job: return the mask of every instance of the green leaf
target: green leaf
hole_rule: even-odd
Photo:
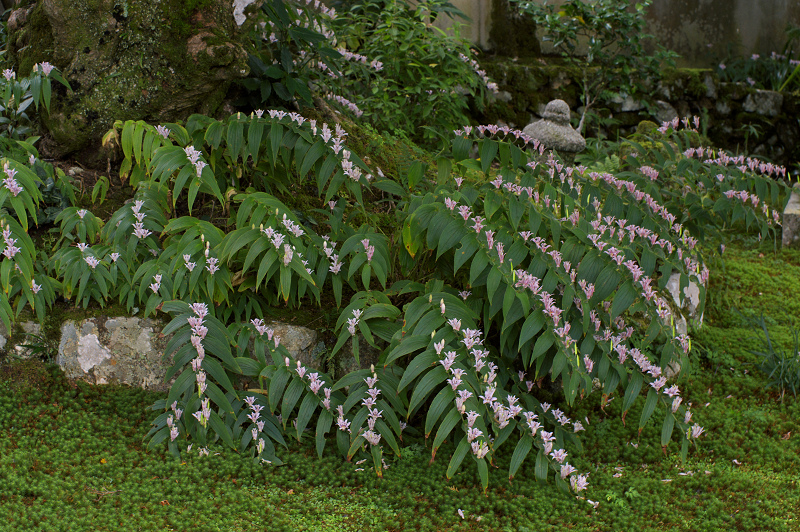
[[[626,281],[617,291],[613,298],[611,309],[611,314],[610,319],[613,320],[632,305],[636,299],[639,293],[631,281]]]
[[[228,125],[226,140],[231,158],[233,164],[237,164],[243,146],[244,140],[243,136],[244,124],[241,120],[231,120]]]
[[[675,421],[675,417],[672,413],[668,413],[665,418],[663,426],[662,425],[661,442],[662,446],[667,446],[671,438],[672,433],[674,428]]]
[[[206,393],[211,400],[223,410],[226,414],[234,414],[233,408],[229,400],[218,386],[213,382],[206,382]]]
[[[426,439],[430,435],[436,423],[447,408],[452,405],[456,398],[454,390],[449,386],[447,386],[442,388],[432,402],[426,417],[425,430]]]
[[[522,346],[530,340],[537,333],[541,330],[544,325],[545,319],[544,313],[535,310],[529,314],[524,323],[521,330],[519,340],[519,345]]]
[[[509,480],[513,479],[517,471],[529,453],[532,447],[533,441],[532,437],[526,434],[527,435],[522,436],[517,445],[511,459],[509,470]]]
[[[320,457],[321,459],[325,444],[325,435],[331,428],[333,421],[333,417],[327,410],[322,410],[317,422],[316,433],[316,448],[319,459]]]
[[[478,471],[481,479],[481,482],[484,492],[486,492],[488,485],[488,466],[485,458],[477,460]]]
[[[433,390],[436,387],[440,385],[448,378],[448,374],[443,366],[439,365],[432,370],[426,373],[414,388],[409,404],[408,412],[409,416],[414,412],[415,408],[421,404]]]
[[[446,475],[448,479],[451,479],[470,450],[470,445],[467,440],[466,436],[463,436],[452,455],[447,470]]]
[[[642,412],[639,424],[639,428],[642,429],[645,425],[653,413],[657,404],[658,393],[654,389],[650,389]]]
[[[391,351],[384,362],[384,368],[396,360],[401,357],[427,347],[430,342],[430,338],[419,336],[407,336]]]
[[[263,121],[257,119],[250,121],[248,129],[248,153],[252,161],[253,165],[257,165],[259,160],[259,154],[265,125]]]
[[[281,409],[281,414],[284,425],[287,423],[296,404],[305,388],[304,384],[301,379],[297,378],[298,379],[293,378],[289,384],[284,394]]]
[[[237,449],[234,443],[231,430],[222,420],[216,412],[212,411],[209,420],[209,425],[214,431],[223,441],[229,447],[233,449]]]
[[[438,449],[450,433],[461,421],[461,416],[457,409],[454,406],[445,417],[440,425],[433,443],[433,450]]]
[[[498,150],[498,144],[496,141],[489,139],[483,139],[479,150],[481,167],[483,172],[486,173],[493,162]]]
[[[625,393],[622,410],[625,412],[630,408],[638,395],[641,389],[643,382],[643,375],[638,371],[634,370],[634,371],[629,380]]]
[[[319,404],[319,400],[317,396],[309,391],[308,391],[303,399],[297,415],[297,440],[300,441],[303,433],[311,417]]]
[[[433,367],[439,360],[439,358],[433,350],[431,350],[418,354],[407,366],[397,388],[398,391],[402,391],[407,386],[424,371]],[[430,341],[426,338],[428,341],[425,345],[427,346]]]
[[[537,455],[535,466],[535,475],[538,481],[542,482],[546,482],[548,474],[548,466],[547,461],[544,455],[544,450],[540,449]]]
[[[289,369],[284,366],[280,366],[270,380],[268,397],[269,395],[269,407],[271,412],[274,413],[283,394],[286,384],[290,377]]]

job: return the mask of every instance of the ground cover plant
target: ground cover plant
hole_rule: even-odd
[[[142,441],[150,420],[147,408],[159,395],[125,387],[97,387],[63,379],[58,368],[37,362],[3,361],[0,382],[0,474],[4,487],[0,500],[9,530],[57,530],[66,518],[75,530],[180,530],[189,522],[198,530],[573,530],[800,530],[794,510],[800,503],[798,487],[798,403],[790,394],[782,403],[777,392],[766,388],[767,378],[758,371],[758,359],[746,349],[761,342],[735,309],[746,315],[763,311],[780,346],[791,347],[789,318],[781,302],[800,299],[796,273],[800,266],[800,254],[775,250],[751,237],[727,245],[725,275],[711,274],[710,289],[725,299],[709,299],[704,326],[694,338],[699,353],[680,379],[687,400],[695,403],[695,418],[707,428],[703,445],[684,462],[662,452],[658,427],[649,427],[639,435],[635,424],[619,425],[620,398],[601,408],[599,389],[571,408],[560,402],[553,402],[578,419],[589,418],[583,453],[576,464],[592,474],[584,502],[536,482],[534,474],[523,467],[512,483],[495,474],[485,495],[478,485],[478,470],[471,464],[449,481],[445,479],[446,464],[438,460],[429,465],[430,454],[422,437],[404,441],[402,458],[390,458],[382,480],[360,465],[329,454],[317,460],[313,444],[293,444],[281,467],[258,466],[219,446],[212,446],[209,456],[188,455],[178,463],[164,450],[148,451]],[[497,459],[502,464],[511,460],[510,450]]]
[[[698,360],[689,336],[675,330],[674,306],[664,288],[670,275],[677,274],[681,289],[696,282],[704,302],[712,257],[720,238],[734,231],[773,241],[787,195],[781,168],[703,146],[697,118],[643,127],[638,135],[613,148],[613,156],[569,164],[517,130],[489,125],[439,132],[448,143],[437,155],[396,163],[386,174],[348,140],[361,134],[357,123],[323,111],[322,115],[266,108],[219,118],[193,114],[183,122],[154,125],[134,120],[116,122],[104,141],[122,152],[120,176],[133,190],[133,198],[106,217],[94,215],[92,205],[74,205],[59,212],[51,250],[41,251],[25,230],[39,219],[38,154],[29,141],[30,159],[6,153],[0,200],[3,211],[2,303],[0,315],[7,324],[27,308],[43,314],[58,295],[84,308],[116,303],[144,315],[168,314],[171,391],[159,397],[131,393],[131,420],[141,419],[140,401],[151,401],[150,426],[132,421],[126,435],[147,441],[151,465],[171,456],[170,469],[226,461],[237,480],[286,475],[309,479],[312,468],[333,487],[351,477],[368,489],[403,490],[403,508],[438,507],[467,527],[498,529],[504,516],[517,514],[514,497],[553,498],[574,509],[576,495],[589,503],[573,522],[582,525],[599,501],[585,495],[609,451],[597,443],[619,432],[636,451],[611,451],[653,461],[663,451],[665,468],[709,458],[703,449],[698,394],[688,376]],[[299,308],[302,304],[336,307],[334,354],[349,348],[358,363],[360,340],[377,350],[377,363],[345,374],[306,366],[295,360],[264,320],[269,307]],[[438,529],[453,522],[410,518],[394,505],[372,507],[366,502],[352,510],[371,526],[365,507],[386,517],[378,527]],[[201,526],[245,526],[229,508],[250,495],[233,490],[230,500],[196,509],[216,521]],[[303,84],[281,57],[283,73],[270,73],[269,89],[300,104]],[[392,469],[417,484],[415,466],[430,460],[429,483],[418,490],[379,483]],[[451,504],[430,476],[432,466],[453,490],[471,493],[473,509]],[[298,41],[315,42],[297,21],[277,2],[272,13]],[[105,393],[61,381],[52,385],[80,404]],[[49,500],[9,473],[19,495],[10,504]],[[606,494],[607,501],[623,507],[654,487],[645,489]],[[36,414],[61,416],[57,394],[49,392]],[[86,490],[102,501],[118,493],[104,480]],[[283,492],[254,489],[255,497],[283,505]],[[38,506],[26,519],[51,527]],[[150,501],[155,489],[134,497],[134,505]],[[770,516],[748,524],[788,524]],[[317,488],[303,492],[305,500],[322,499]],[[533,513],[555,525],[561,515]],[[531,485],[554,483],[561,495]],[[655,512],[654,501],[637,501],[646,512]],[[100,182],[93,196],[102,196],[109,182]],[[73,436],[71,423],[58,423],[59,429]],[[298,525],[291,510],[283,525]],[[634,526],[622,512],[619,526]],[[637,454],[642,438],[654,439]],[[500,498],[487,508],[483,496]],[[8,414],[10,429],[22,422]]]

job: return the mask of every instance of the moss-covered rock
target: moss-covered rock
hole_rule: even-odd
[[[35,0],[17,8],[14,27],[9,29],[9,53],[18,70],[27,74],[37,62],[48,61],[60,69],[72,87],[72,93],[56,85],[50,115],[42,115],[42,123],[52,138],[51,155],[59,156],[97,147],[102,136],[116,119],[141,119],[163,123],[183,118],[193,112],[212,113],[219,107],[232,80],[248,74],[247,55],[240,42],[241,34],[233,19],[231,4],[228,0]]]

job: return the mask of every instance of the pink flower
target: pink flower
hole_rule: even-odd
[[[48,62],[43,62],[38,65],[38,66],[40,70],[45,76],[49,76],[50,72],[52,71],[54,67]]]
[[[219,269],[218,265],[218,259],[214,257],[208,257],[207,260],[206,268],[212,276],[216,271],[220,270]]]
[[[570,484],[575,492],[579,492],[587,489],[588,485],[588,481],[587,479],[588,475],[580,475],[576,476],[570,477]]]
[[[24,192],[24,188],[20,186],[18,182],[12,177],[7,177],[3,182],[4,186],[9,190],[14,197],[18,196],[20,192]]]
[[[142,222],[138,222],[133,224],[134,230],[133,235],[140,239],[148,237],[153,232],[144,228],[144,224]]]

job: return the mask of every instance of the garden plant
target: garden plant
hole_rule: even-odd
[[[175,460],[157,466],[165,477],[187,464],[226,462],[218,478],[259,477],[296,457],[288,449],[313,449],[321,465],[345,462],[382,478],[389,467],[424,452],[450,483],[468,470],[482,493],[493,493],[499,476],[550,481],[564,493],[585,497],[601,432],[631,426],[680,464],[702,449],[703,426],[693,417],[698,409],[679,373],[700,365],[689,335],[676,330],[677,306],[665,286],[676,273],[681,291],[694,282],[705,303],[715,246],[732,231],[774,242],[788,193],[784,168],[703,145],[699,117],[652,125],[617,146],[613,169],[588,158],[569,163],[518,130],[494,125],[469,126],[462,102],[439,108],[455,90],[480,96],[487,81],[472,62],[468,48],[451,47],[438,60],[456,76],[445,80],[421,65],[411,65],[433,84],[409,97],[417,116],[380,94],[363,94],[372,85],[390,94],[405,71],[390,43],[395,31],[411,36],[413,52],[426,62],[436,49],[423,18],[443,4],[359,4],[351,16],[364,24],[341,39],[374,59],[336,48],[338,36],[317,20],[335,15],[321,4],[290,6],[278,1],[265,4],[261,14],[275,32],[255,38],[262,54],[251,59],[250,110],[219,118],[193,114],[180,123],[156,124],[118,120],[103,141],[122,152],[119,174],[133,194],[106,219],[78,201],[57,213],[54,250],[40,250],[27,232],[39,219],[43,176],[53,176],[68,198],[73,191],[60,173],[39,159],[34,139],[16,139],[9,128],[0,201],[3,234],[0,315],[7,328],[28,307],[41,318],[60,296],[83,308],[118,304],[144,315],[167,315],[170,392],[156,398],[130,392],[132,404],[151,403],[146,415],[125,407],[125,420],[149,425],[149,430],[121,429],[144,439],[153,454],[165,448]],[[329,366],[311,368],[294,359],[267,322],[269,307],[336,306],[332,356],[347,349],[360,364],[360,345],[377,351],[376,363],[341,375]],[[407,116],[409,129],[427,122],[446,143],[437,154],[395,164],[396,172],[385,172],[353,140],[371,129],[358,122],[363,113],[377,129],[389,126],[378,117]],[[367,67],[373,82],[350,85],[359,107],[343,96],[326,97],[341,113],[310,109],[315,97],[346,85],[319,80],[314,70],[357,79]],[[51,71],[38,65],[29,86],[49,87],[30,95],[47,106]],[[585,409],[590,402],[615,417],[594,428]],[[67,402],[94,401],[101,393],[80,385]],[[605,497],[624,506],[641,495],[635,490]],[[90,488],[101,499],[116,493],[106,482]],[[104,195],[109,181],[99,181],[94,195]],[[84,418],[62,435],[92,424]],[[313,45],[320,57],[309,58],[307,48]],[[46,401],[37,411],[53,415]]]

